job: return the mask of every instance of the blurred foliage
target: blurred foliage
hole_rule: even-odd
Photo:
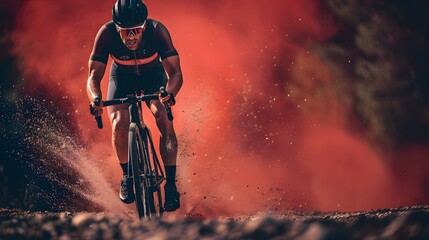
[[[429,48],[427,47],[429,30],[429,20],[426,16],[427,2],[419,0],[403,1],[365,1],[351,0],[347,1],[333,0],[324,1],[324,9],[331,14],[338,28],[337,34],[327,42],[318,46],[318,52],[331,69],[336,93],[345,110],[348,114],[351,128],[355,128],[367,135],[374,145],[386,150],[393,150],[404,142],[429,140],[429,119],[428,114],[429,98],[427,93],[429,89],[428,81],[429,71]]]

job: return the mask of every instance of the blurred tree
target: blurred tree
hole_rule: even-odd
[[[324,3],[324,8],[332,14],[339,30],[335,36],[326,43],[318,47],[319,53],[332,70],[336,93],[349,117],[351,125],[357,121],[363,131],[375,146],[380,146],[383,150],[393,149],[406,141],[429,141],[429,120],[428,115],[429,99],[426,93],[429,89],[428,81],[429,71],[428,65],[429,53],[427,45],[428,39],[429,18],[425,17],[427,2],[419,0],[379,2],[381,1],[362,1],[352,0],[348,1],[330,0]]]

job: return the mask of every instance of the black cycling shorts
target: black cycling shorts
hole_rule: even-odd
[[[115,63],[113,61],[112,65],[109,78],[109,83],[107,96],[107,100],[111,100],[115,98],[121,98],[125,97],[129,94],[138,94],[142,92],[145,94],[152,94],[159,91],[159,88],[166,85],[168,79],[162,64],[160,64],[150,69],[140,72],[139,75],[132,71],[130,71],[130,68],[123,70]]]

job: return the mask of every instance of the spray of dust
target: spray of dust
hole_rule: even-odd
[[[180,54],[185,83],[174,109],[176,129],[180,143],[178,166],[178,186],[182,194],[182,207],[178,214],[190,214],[208,217],[253,213],[257,211],[294,209],[339,210],[346,211],[414,204],[423,197],[419,189],[406,188],[407,182],[398,183],[380,155],[374,152],[364,139],[355,136],[345,129],[343,116],[333,97],[329,71],[309,47],[312,41],[321,42],[336,32],[329,18],[319,14],[317,1],[277,1],[252,3],[241,1],[180,1],[146,1],[149,8],[149,17],[161,20],[169,29],[176,47]],[[96,32],[101,25],[110,19],[110,11],[114,1],[53,2],[44,0],[26,2],[16,18],[17,26],[14,36],[14,50],[22,59],[27,84],[35,92],[40,84],[54,91],[60,88],[75,105],[75,114],[83,137],[93,144],[90,153],[82,153],[70,146],[69,150],[93,163],[86,166],[72,165],[80,170],[98,193],[93,201],[110,203],[103,205],[106,210],[123,212],[125,208],[113,201],[120,176],[120,171],[110,144],[110,129],[107,123],[104,131],[98,131],[92,118],[87,112],[88,103],[85,91],[88,59]],[[107,79],[105,75],[102,91],[106,92]],[[153,122],[149,119],[149,125],[157,137]],[[106,191],[105,181],[115,186]]]

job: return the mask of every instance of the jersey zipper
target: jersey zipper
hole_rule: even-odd
[[[136,74],[140,76],[140,73],[138,68],[137,59],[136,51],[135,50],[133,51],[134,55],[134,60],[136,68]]]

